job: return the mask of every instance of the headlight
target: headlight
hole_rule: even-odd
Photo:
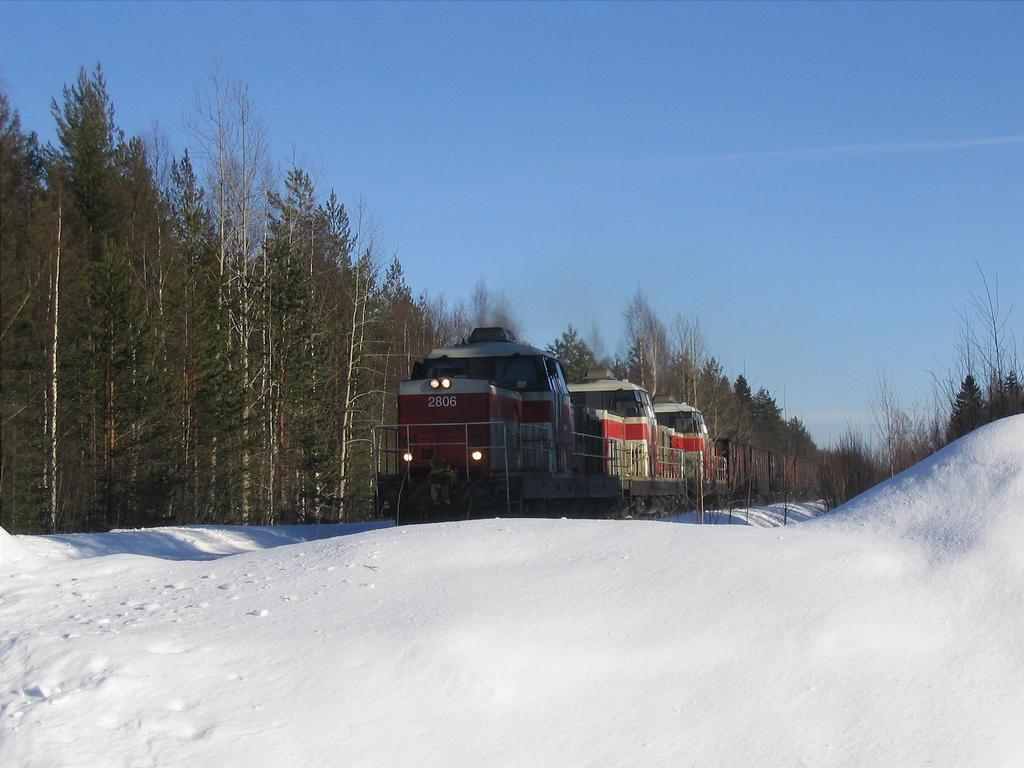
[[[439,379],[434,378],[429,382],[429,386],[433,389],[438,389],[441,385],[441,383]]]
[[[483,456],[483,452],[479,449],[475,449],[469,454],[473,461],[478,461],[482,460]]]
[[[445,389],[451,388],[452,382],[450,378],[445,377],[440,380],[440,386]]]
[[[408,463],[413,461],[413,456],[412,451],[405,451],[402,456],[403,460]]]

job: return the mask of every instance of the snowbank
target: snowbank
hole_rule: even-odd
[[[670,525],[641,521],[496,520],[384,529],[198,561],[123,555],[45,561],[33,571],[0,573],[0,764],[21,766],[578,765],[1016,766],[1024,753],[1024,619],[1024,567],[1010,555],[1020,540],[1023,419],[994,424],[829,516],[788,527]]]
[[[932,557],[963,555],[978,547],[986,548],[982,556],[1016,558],[1018,566],[1024,538],[1024,415],[1017,415],[986,425],[961,438],[912,468],[864,493],[822,518],[818,524],[845,527],[859,527],[912,542]]]

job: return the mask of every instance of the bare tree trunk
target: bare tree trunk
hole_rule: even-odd
[[[341,510],[342,520],[346,519],[348,513],[346,498],[348,482],[348,465],[350,461],[349,447],[351,442],[354,391],[354,379],[358,369],[357,356],[361,350],[361,341],[357,343],[357,338],[361,338],[359,329],[360,305],[365,302],[360,286],[362,260],[357,258],[355,266],[354,294],[353,298],[348,350],[345,391],[342,419],[342,437],[340,449],[340,469],[339,496],[341,500]]]
[[[182,413],[184,440],[183,465],[185,474],[182,493],[182,507],[179,516],[179,524],[183,524],[190,509],[192,524],[199,523],[199,447],[196,405],[196,389],[194,335],[193,327],[194,319],[189,310],[195,306],[195,276],[190,274],[186,280],[183,319],[183,339],[182,390],[183,394]]]
[[[267,524],[271,525],[275,524],[276,502],[275,478],[280,477],[280,486],[284,484],[284,474],[279,467],[279,449],[283,447],[284,433],[283,389],[284,383],[284,371],[283,358],[279,361],[276,382],[274,378],[274,333],[270,323],[272,315],[270,309],[273,298],[268,278],[269,267],[267,251],[264,247],[262,259],[264,284],[268,286],[266,290],[264,311],[267,319],[263,324],[263,347],[264,351],[263,374],[263,388],[267,401],[266,415],[267,467]],[[284,339],[284,327],[280,334]],[[277,354],[281,358],[281,350]]]
[[[248,172],[248,135],[246,129],[248,117],[248,102],[240,90],[236,95],[239,123],[239,136],[241,140],[241,190],[237,201],[240,239],[239,267],[241,278],[239,285],[240,307],[240,347],[242,355],[243,387],[247,393],[243,398],[242,433],[242,524],[249,524],[252,485],[251,472],[252,455],[249,446],[249,423],[253,402],[248,393],[250,389],[250,355],[249,344],[252,320],[252,304],[249,283],[249,230],[251,212],[249,204],[251,178]]]
[[[58,414],[57,410],[58,400],[58,347],[59,293],[62,229],[62,203],[58,189],[58,207],[57,238],[54,275],[51,293],[52,297],[52,324],[50,366],[50,381],[47,425],[48,431],[48,457],[45,472],[45,482],[49,492],[47,501],[50,532],[55,533],[57,529],[58,516],[57,505],[57,430]]]

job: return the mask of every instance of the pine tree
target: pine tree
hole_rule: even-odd
[[[119,226],[123,221],[118,203],[119,171],[122,137],[113,121],[113,110],[100,66],[90,75],[82,68],[74,85],[64,87],[62,107],[54,99],[51,109],[57,124],[58,149],[52,150],[50,185],[66,190],[68,234],[62,271],[61,333],[63,337],[59,390],[68,394],[60,400],[58,415],[65,426],[61,464],[68,475],[69,509],[84,512],[84,521],[68,521],[76,528],[102,529],[112,525],[118,493],[115,487],[126,475],[118,472],[114,453],[118,448],[123,375],[120,331],[131,328],[136,319],[115,314],[129,305],[114,307],[102,303],[116,295],[130,302],[126,256]]]
[[[134,137],[123,146],[118,193],[123,219],[120,229],[127,263],[125,274],[131,315],[121,315],[120,343],[127,348],[126,382],[121,388],[125,396],[121,432],[122,466],[127,474],[126,491],[129,501],[121,505],[124,525],[147,526],[174,523],[181,517],[183,470],[181,429],[168,411],[168,404],[183,402],[182,381],[176,374],[182,354],[180,326],[185,274],[184,265],[172,244],[169,204],[165,193],[157,187],[146,144]]]
[[[721,364],[714,357],[706,359],[697,375],[696,396],[691,404],[702,411],[710,434],[714,440],[726,432],[726,426],[735,422],[736,404],[728,378],[724,374]]]
[[[266,364],[269,388],[267,412],[268,509],[265,522],[272,523],[279,511],[293,521],[320,519],[331,421],[323,418],[325,410],[320,403],[331,395],[325,391],[325,382],[330,378],[328,350],[323,331],[327,317],[313,277],[323,259],[319,253],[323,240],[311,179],[303,170],[292,169],[285,182],[286,197],[272,194],[268,197],[272,206],[266,255],[267,333]]]
[[[1024,388],[1016,372],[1011,370],[1004,380],[1003,389],[1005,400],[1006,415],[1014,415],[1024,412]]]
[[[595,358],[589,347],[584,340],[580,338],[575,328],[570,324],[560,338],[547,346],[546,351],[556,357],[560,362],[569,381],[578,381],[584,379],[589,371],[595,366]]]
[[[183,500],[180,515],[182,522],[232,522],[237,447],[241,440],[241,384],[238,367],[231,358],[229,311],[221,299],[225,296],[224,277],[218,261],[218,246],[213,223],[205,206],[204,193],[197,180],[188,151],[172,166],[171,209],[175,248],[185,269],[183,306],[181,316],[182,354],[180,364],[183,395],[181,419],[184,474]]]
[[[401,263],[396,255],[389,266],[381,287],[381,302],[380,339],[377,355],[381,362],[379,369],[382,374],[378,424],[393,423],[397,420],[397,401],[395,395],[395,386],[397,382],[407,377],[414,362],[421,358],[430,346],[426,334],[426,320],[421,303],[414,300],[411,289],[407,283]]]
[[[57,227],[55,210],[47,201],[42,158],[35,135],[23,133],[19,114],[11,108],[6,94],[0,91],[0,277],[0,390],[3,394],[0,411],[0,526],[11,532],[42,532],[50,529],[53,474],[48,465],[49,421],[47,414],[50,387],[49,362],[53,281]]]
[[[792,417],[786,424],[787,434],[786,438],[787,452],[805,460],[814,461],[817,457],[817,447],[802,421],[797,417]]]
[[[751,410],[753,429],[753,442],[760,447],[782,453],[786,453],[785,436],[785,428],[781,416],[781,411],[774,398],[765,387],[761,387],[751,400]]]
[[[212,227],[202,203],[203,193],[197,182],[187,149],[182,158],[172,162],[170,200],[174,247],[185,269],[181,318],[181,346],[180,373],[182,384],[181,441],[183,469],[182,500],[177,521],[197,523],[204,519],[214,520],[208,495],[211,449],[207,440],[201,448],[200,434],[209,434],[209,426],[202,424],[205,418],[212,418],[212,408],[203,408],[200,404],[205,375],[215,363],[218,351],[226,346],[226,341],[217,339],[217,298],[220,294],[214,249]]]
[[[735,404],[734,421],[731,433],[733,437],[742,441],[747,441],[752,438],[753,398],[751,390],[744,375],[739,374],[733,386],[733,399]]]
[[[1012,370],[1007,374],[1001,377],[993,374],[988,388],[989,394],[988,403],[989,421],[1020,413],[1022,409],[1022,386],[1016,372]]]
[[[961,388],[952,405],[952,410],[947,428],[947,440],[952,441],[970,432],[984,423],[984,413],[985,405],[981,390],[973,376],[968,373],[963,382]]]
[[[733,386],[734,395],[737,401],[744,405],[750,405],[753,399],[751,390],[748,383],[743,374],[739,374]]]
[[[144,349],[146,326],[142,302],[123,246],[106,240],[100,261],[93,263],[90,302],[95,311],[93,347],[98,356],[101,434],[99,477],[99,515],[95,525],[103,527],[134,526],[151,522],[137,518],[138,447],[140,439],[138,433],[141,403],[139,362],[149,355]]]

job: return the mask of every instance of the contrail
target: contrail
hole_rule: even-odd
[[[913,152],[930,152],[1015,145],[1024,145],[1024,135],[1010,135],[1006,136],[971,139],[940,140],[920,142],[839,145],[832,146],[713,154],[702,158],[709,160],[755,159],[760,158],[809,156],[818,155],[828,155]]]

